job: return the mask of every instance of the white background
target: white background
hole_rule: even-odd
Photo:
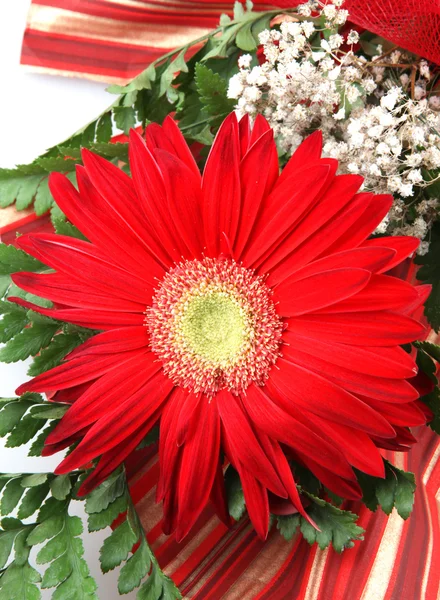
[[[19,65],[21,43],[30,0],[3,1],[0,6],[0,167],[12,167],[16,164],[30,162],[47,148],[65,139],[75,131],[103,111],[113,99],[105,90],[105,85],[80,79],[34,74]],[[117,570],[104,576],[100,572],[98,556],[103,539],[108,535],[108,531],[83,535],[86,559],[98,584],[98,597],[102,600],[116,600],[119,596],[117,590]],[[27,448],[6,449],[0,439],[0,472],[26,472],[51,471],[60,460],[59,456],[44,458],[27,458]],[[26,380],[27,365],[22,363],[7,365],[0,363],[0,397],[12,397],[17,386]],[[74,513],[84,517],[81,503],[74,503]],[[44,600],[51,598],[52,591],[43,591]],[[136,593],[123,596],[128,600],[135,599]]]

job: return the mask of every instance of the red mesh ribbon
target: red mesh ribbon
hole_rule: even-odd
[[[349,21],[388,40],[405,49],[426,58],[435,63],[440,65],[440,0],[345,0],[342,8],[349,11]],[[276,0],[275,4],[284,8],[296,6],[305,2],[305,0]],[[324,2],[331,3],[331,0],[324,0]]]
[[[440,0],[346,0],[344,6],[349,12],[350,21],[393,42],[400,47],[422,56],[440,65]]]

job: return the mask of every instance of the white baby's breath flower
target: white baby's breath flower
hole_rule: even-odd
[[[412,184],[416,184],[421,182],[423,181],[423,177],[420,169],[413,169],[407,174],[407,178]]]
[[[242,78],[241,74],[239,72],[230,78],[229,83],[227,94],[228,98],[236,99],[240,97],[240,96],[244,90],[244,86],[241,80]]]
[[[338,49],[342,45],[344,41],[343,37],[339,34],[334,34],[329,37],[329,45],[331,49]]]
[[[250,66],[252,60],[252,56],[249,54],[245,54],[241,56],[240,56],[238,60],[238,65],[240,69],[248,69]]]
[[[351,30],[348,35],[347,38],[347,43],[350,44],[356,44],[358,43],[360,38],[359,33],[355,30]]]
[[[310,38],[313,35],[315,31],[315,26],[313,22],[309,21],[303,21],[302,24],[302,30],[306,38]]]

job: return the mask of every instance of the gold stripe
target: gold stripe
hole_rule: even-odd
[[[23,219],[29,215],[33,213],[33,208],[23,209],[25,210],[18,211],[14,205],[4,208],[0,209],[0,229],[1,229]]]
[[[176,10],[180,9],[187,11],[189,10],[198,12],[218,14],[221,12],[231,11],[231,4],[223,2],[216,3],[194,2],[182,0],[162,0],[160,5],[155,3],[156,2],[147,3],[143,1],[131,0],[107,0],[107,4],[116,4],[118,8],[120,5],[137,8],[144,11],[147,7],[154,10],[160,11],[165,9],[162,5],[167,4],[171,5]]]
[[[388,521],[377,553],[360,600],[382,600],[385,596],[393,570],[403,530],[404,520],[400,517],[394,508],[388,519]],[[404,469],[405,465],[405,459],[403,453],[394,453],[394,463],[399,469]]]
[[[219,527],[220,521],[217,516],[212,516],[202,527],[197,529],[197,534],[192,538],[190,542],[183,547],[174,557],[172,561],[166,566],[167,573],[171,575],[180,567],[184,564],[189,557],[194,553],[201,544],[218,525]]]
[[[268,539],[258,554],[222,598],[222,600],[239,600],[255,598],[264,588],[277,574],[292,550],[292,548],[296,542],[297,537],[296,535],[292,541],[288,542],[277,532]]]
[[[248,525],[234,537],[235,533],[232,528],[227,535],[231,540],[229,543],[225,543],[224,549],[211,566],[211,568],[205,573],[203,575],[191,589],[189,593],[183,599],[191,598],[196,595],[218,568],[222,561],[234,552],[235,550],[252,529],[251,525]],[[209,560],[213,554],[214,555],[218,548],[214,548],[210,555],[206,558]],[[198,565],[197,570],[201,567],[204,563],[202,565]],[[190,575],[196,575],[195,571]],[[223,596],[222,600],[225,600]]]
[[[128,80],[132,79],[132,77],[123,78],[107,75],[103,75],[92,73],[74,71],[25,64],[20,66],[25,70],[33,73],[44,74],[55,76],[61,76],[84,79],[92,81],[95,81],[107,84],[116,84],[121,85],[126,84]]]
[[[424,485],[426,486],[431,475],[440,457],[440,441],[439,441],[436,449],[429,463],[424,472],[422,480]]]
[[[317,600],[319,596],[319,593],[322,580],[322,576],[326,563],[328,555],[329,549],[321,550],[317,548],[312,567],[310,573],[306,591],[305,593],[304,600]]]
[[[212,29],[204,27],[186,26],[182,18],[180,24],[165,24],[124,22],[111,19],[82,14],[72,11],[32,4],[28,16],[28,28],[45,33],[54,33],[104,41],[167,49],[182,46],[207,33]],[[200,9],[194,9],[196,13],[200,14]],[[169,8],[171,12],[176,9]]]
[[[428,493],[426,487],[430,477],[440,457],[440,443],[439,443],[423,475],[422,481],[423,485],[422,489],[427,511],[429,524],[428,532],[428,538],[427,559],[425,563],[421,588],[421,600],[426,599],[426,592],[429,578],[433,555],[433,522],[428,497]]]
[[[404,524],[404,520],[400,517],[395,509],[393,509],[386,526],[379,549],[362,594],[361,600],[383,600],[387,590],[395,562],[397,553],[399,546]]]

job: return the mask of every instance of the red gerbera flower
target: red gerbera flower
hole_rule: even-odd
[[[418,392],[406,381],[417,372],[413,359],[399,346],[421,337],[425,328],[407,314],[427,290],[383,274],[416,250],[417,240],[404,237],[366,239],[390,209],[392,197],[358,192],[363,179],[355,175],[336,175],[337,161],[321,158],[322,136],[316,132],[301,145],[280,175],[271,127],[259,116],[251,131],[247,117],[239,122],[233,113],[225,120],[215,140],[202,177],[176,124],[168,117],[162,127],[152,123],[146,130],[146,142],[134,131],[130,139],[131,178],[114,165],[84,149],[77,175],[79,192],[62,174],[51,175],[50,186],[58,205],[91,242],[58,235],[32,234],[19,238],[18,245],[56,271],[47,274],[19,273],[13,277],[16,285],[56,303],[50,310],[14,300],[45,315],[101,331],[69,355],[63,364],[21,386],[18,391],[62,391],[74,403],[47,440],[47,455],[80,440],[75,450],[62,461],[56,473],[66,473],[100,456],[97,467],[81,489],[84,494],[104,479],[132,452],[154,424],[160,421],[160,478],[157,495],[164,500],[165,532],[176,531],[178,540],[185,536],[211,496],[221,517],[226,518],[222,466],[223,452],[240,474],[248,511],[259,536],[267,536],[269,515],[268,493],[288,500],[305,516],[289,461],[304,464],[331,490],[346,498],[359,498],[360,491],[352,466],[374,476],[384,476],[380,447],[406,448],[414,441],[407,427],[423,424],[427,419],[417,405]]]

